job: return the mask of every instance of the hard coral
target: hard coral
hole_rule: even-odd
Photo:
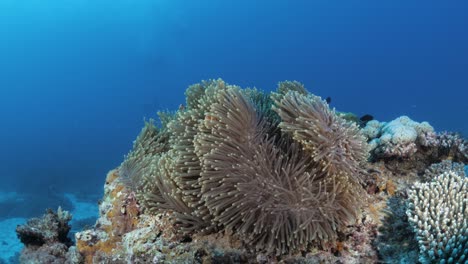
[[[249,245],[260,251],[281,255],[304,249],[312,243],[326,244],[335,241],[339,230],[356,219],[364,192],[360,185],[362,172],[361,165],[367,158],[367,146],[357,127],[341,118],[321,99],[308,93],[299,82],[284,82],[279,85],[278,92],[269,97],[256,90],[243,90],[236,86],[226,85],[221,79],[191,86],[187,91],[187,107],[183,107],[159,129],[146,126],[135,143],[134,148],[119,170],[131,185],[146,213],[155,214],[169,211],[174,217],[174,224],[182,233],[211,232],[224,229],[233,232]]]
[[[41,246],[48,243],[60,242],[69,246],[71,245],[71,240],[67,236],[71,228],[68,224],[72,217],[68,211],[64,211],[59,207],[56,213],[52,209],[48,209],[42,218],[32,218],[24,225],[19,225],[16,229],[18,237],[25,246]]]
[[[20,257],[20,263],[71,263],[72,260],[79,261],[82,259],[72,246],[71,248],[72,241],[67,236],[71,228],[71,227],[68,223],[72,217],[70,213],[66,211],[64,211],[59,207],[56,213],[49,208],[41,218],[32,218],[24,225],[19,225],[16,230],[18,237],[25,246],[22,251]]]
[[[467,176],[466,175],[464,169],[464,164],[462,163],[453,162],[450,160],[443,160],[442,162],[433,164],[428,167],[425,171],[422,177],[422,179],[426,182],[431,181],[440,175],[447,171],[452,171],[463,177]]]
[[[371,149],[372,161],[397,159],[401,161],[413,161],[418,160],[424,163],[427,167],[430,163],[439,162],[445,159],[449,159],[457,162],[468,163],[468,141],[458,134],[445,132],[440,133],[436,133],[432,127],[426,122],[417,123],[406,116],[402,116],[387,123],[374,120],[370,121],[363,129],[363,133],[369,142]]]
[[[426,122],[417,123],[406,116],[402,116],[387,123],[379,123],[375,120],[368,122],[366,126],[363,130],[369,141],[375,159],[398,157],[396,158],[408,158],[412,155],[417,152],[420,145],[426,145],[430,143],[430,138],[433,133],[433,128]]]
[[[411,202],[407,214],[410,222],[414,229],[420,248],[420,261],[423,263],[465,263],[468,256],[468,208],[467,204],[468,198],[468,178],[458,175],[452,171],[448,171],[436,177],[433,182],[428,183],[416,184],[414,189],[410,193],[409,197]]]
[[[447,158],[464,163],[468,163],[468,140],[464,139],[461,135],[454,133],[443,132],[437,135],[438,151],[447,156]]]

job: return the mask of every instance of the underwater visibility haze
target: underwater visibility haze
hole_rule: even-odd
[[[7,235],[0,239],[0,263],[15,263],[22,245],[31,234],[26,227],[15,233],[16,224],[26,224],[26,219],[41,216],[48,207],[57,210],[58,206],[72,212],[71,230],[73,234],[94,225],[97,218],[104,217],[98,208],[98,200],[108,205],[110,222],[114,223],[113,199],[125,205],[126,213],[113,228],[123,237],[147,220],[140,215],[174,213],[175,226],[184,229],[183,238],[198,232],[209,235],[220,231],[239,230],[239,241],[258,250],[235,256],[239,261],[217,263],[238,263],[254,257],[258,263],[270,263],[317,246],[321,251],[330,247],[335,256],[312,256],[326,262],[342,261],[349,263],[365,261],[348,252],[372,252],[367,263],[389,260],[393,244],[402,242],[372,235],[386,220],[372,218],[387,207],[406,220],[401,236],[407,239],[417,231],[417,195],[432,192],[424,183],[430,180],[459,186],[463,209],[455,215],[463,219],[451,232],[467,232],[466,183],[463,168],[468,159],[468,3],[464,1],[318,1],[242,0],[237,1],[127,0],[41,0],[1,0],[0,5],[0,174],[0,230]],[[326,196],[317,199],[341,211],[329,212],[322,226],[312,225],[303,218],[324,217],[316,212],[302,215],[284,214],[273,220],[261,213],[271,210],[272,215],[284,209],[266,207],[254,216],[265,220],[227,218],[245,214],[219,204],[235,190],[209,184],[217,177],[211,170],[224,170],[227,175],[236,170],[217,167],[216,153],[232,153],[233,149],[211,146],[210,142],[223,142],[224,128],[237,127],[225,121],[237,113],[241,117],[251,116],[238,130],[259,131],[245,138],[258,137],[256,153],[264,153],[289,169],[255,171],[243,170],[241,174],[288,171],[301,181],[285,196],[300,203],[310,194],[294,190],[318,185],[337,190],[326,184],[338,182],[343,191],[332,203]],[[463,249],[468,254],[466,238],[452,244],[460,250],[441,253],[434,249],[405,248],[407,255],[394,255],[394,260],[409,259],[427,263],[442,259],[464,262]],[[96,253],[117,248],[117,238],[95,237],[100,247],[87,245],[84,232],[61,241],[67,248],[75,242],[84,262],[91,263],[107,257]],[[370,208],[373,224],[365,222],[359,232],[343,228],[352,220],[361,219],[360,207]],[[187,158],[192,153],[201,167],[180,168],[168,161]],[[49,212],[45,215],[66,226],[69,219],[67,212]],[[372,206],[343,194],[362,195],[371,195]],[[318,177],[304,176],[299,164],[309,164]],[[167,168],[168,172],[146,172],[147,164]],[[277,237],[262,232],[263,225],[273,225]],[[325,125],[316,120],[327,120],[336,125],[320,134]],[[31,251],[21,257],[22,262],[40,256]],[[252,192],[239,189],[229,202]],[[153,263],[176,263],[182,259],[169,260],[165,256]],[[124,254],[129,262],[150,258]],[[173,176],[183,170],[200,172],[195,175]],[[149,177],[167,173],[166,183]],[[190,154],[182,154],[176,144],[190,142],[183,146]],[[172,111],[176,116],[165,113],[160,123],[157,111]],[[114,197],[117,189],[126,195],[124,200]],[[288,230],[277,223],[292,223]],[[243,164],[241,158],[225,162]],[[300,237],[287,239],[289,231]],[[168,230],[166,221],[157,228]],[[353,242],[341,240],[346,233]],[[291,158],[270,154],[277,151]],[[123,178],[120,186],[113,178]],[[258,220],[258,228],[248,226]],[[257,89],[245,90],[230,85]],[[251,123],[256,117],[261,125]],[[251,155],[240,151],[239,157]],[[290,231],[296,226],[303,231]]]

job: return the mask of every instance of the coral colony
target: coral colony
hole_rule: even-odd
[[[191,85],[186,92],[186,104],[175,112],[159,112],[159,122],[149,120],[134,143],[133,148],[119,167],[108,174],[105,185],[105,194],[100,206],[100,217],[93,228],[77,233],[75,247],[64,236],[71,216],[61,210],[56,214],[50,211],[43,217],[18,228],[19,236],[26,246],[22,253],[22,259],[47,259],[56,263],[395,263],[466,263],[468,256],[468,235],[467,178],[463,169],[468,160],[468,142],[460,135],[446,132],[437,134],[427,121],[419,123],[403,116],[389,122],[380,122],[367,115],[365,120],[329,108],[328,101],[310,93],[298,82],[280,82],[277,91],[268,94],[256,89],[242,89],[218,79]]]

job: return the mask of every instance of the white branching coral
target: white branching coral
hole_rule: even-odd
[[[420,249],[420,261],[423,263],[465,263],[468,256],[468,209],[467,205],[468,195],[468,178],[457,174],[451,170],[436,177],[432,182],[426,183],[417,183],[413,189],[409,193],[410,204],[407,213],[410,223],[414,229],[416,234]]]

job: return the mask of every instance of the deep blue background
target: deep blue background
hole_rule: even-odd
[[[468,135],[468,14],[466,1],[419,1],[397,0],[388,1],[288,0],[281,1],[263,0],[209,1],[159,0],[1,0],[0,5],[0,164],[1,189],[40,193],[51,189],[92,193],[101,191],[106,172],[119,165],[142,126],[144,117],[154,117],[157,110],[177,108],[184,100],[186,86],[204,79],[221,77],[229,83],[271,90],[281,80],[297,80],[303,82],[310,91],[323,97],[331,96],[333,106],[342,111],[350,111],[359,115],[369,113],[378,119],[387,121],[404,114],[418,121],[428,121],[438,130],[461,131]]]

